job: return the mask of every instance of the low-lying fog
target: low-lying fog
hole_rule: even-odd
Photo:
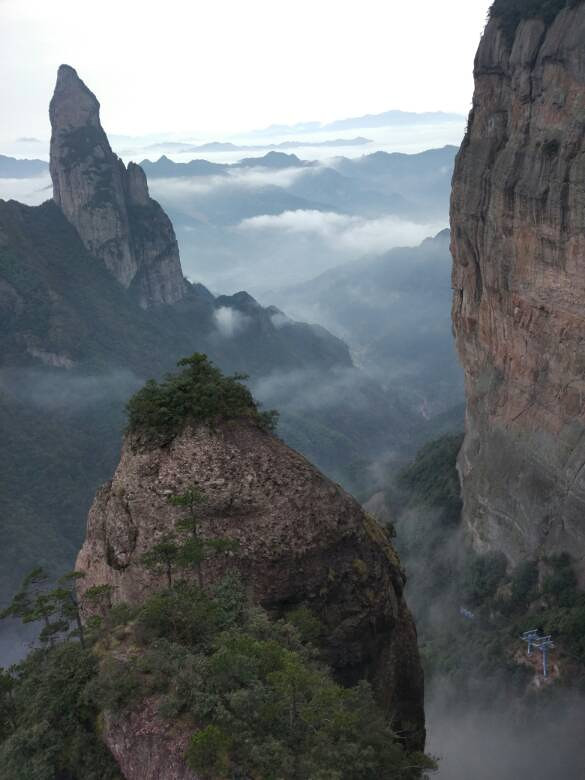
[[[536,722],[529,725],[518,719],[513,707],[475,708],[472,702],[465,706],[453,707],[445,690],[440,685],[427,696],[426,712],[428,731],[427,751],[439,759],[439,773],[434,776],[443,780],[582,780],[585,776],[585,751],[583,747],[583,724],[585,716],[585,701],[579,695],[568,693],[555,705],[546,707]]]
[[[33,206],[39,205],[52,197],[52,186],[50,178],[48,174],[35,177],[21,179],[11,178],[0,178],[0,199],[4,200],[8,200],[12,199]]]
[[[279,158],[249,158],[241,165],[217,166],[210,175],[185,176],[183,171],[159,174],[155,166],[148,170],[150,192],[168,212],[173,221],[180,246],[184,272],[193,281],[200,282],[219,295],[245,290],[268,305],[271,292],[307,281],[328,270],[367,256],[380,255],[396,246],[414,246],[447,226],[449,190],[455,147],[448,147],[421,155],[398,156],[381,154],[365,155],[352,159],[337,156],[321,163],[281,153]],[[13,198],[35,206],[51,196],[50,180],[47,174],[30,178],[0,178],[0,198]]]

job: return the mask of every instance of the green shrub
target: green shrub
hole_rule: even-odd
[[[440,524],[457,524],[460,518],[462,506],[459,479],[456,469],[456,460],[464,437],[458,434],[444,436],[425,445],[419,450],[413,463],[401,471],[398,477],[398,485],[410,494],[410,505],[414,506],[421,505],[441,509]]]
[[[294,626],[299,632],[302,639],[307,642],[317,642],[324,633],[324,626],[312,611],[307,606],[301,606],[287,612],[286,617],[287,622]]]
[[[566,554],[562,554],[548,559],[548,563],[552,566],[552,573],[547,576],[544,580],[542,590],[544,594],[553,597],[557,605],[563,607],[572,607],[577,597],[577,578],[573,569],[570,557]]]
[[[238,374],[227,377],[209,361],[206,355],[196,353],[190,357],[180,360],[177,365],[183,369],[180,373],[168,374],[160,383],[151,379],[127,403],[128,431],[140,434],[145,442],[158,445],[170,442],[188,422],[215,425],[223,421],[240,418],[250,419],[262,429],[275,430],[278,416],[275,411],[260,412],[257,404],[249,390],[240,382],[247,377]]]
[[[245,607],[244,587],[236,576],[230,576],[208,594],[191,584],[180,583],[147,599],[118,642],[103,634],[93,652],[70,640],[49,650],[37,651],[11,674],[0,674],[0,763],[2,774],[11,780],[41,780],[66,779],[111,780],[120,775],[97,735],[100,710],[119,712],[147,698],[158,700],[160,715],[171,722],[180,718],[182,728],[191,722],[194,733],[184,758],[201,777],[316,778],[323,780],[390,780],[395,777],[418,780],[421,770],[435,766],[424,754],[408,754],[392,730],[366,681],[348,690],[334,681],[329,669],[317,662],[314,649],[304,642],[298,629],[282,620],[272,621],[262,609]],[[318,622],[307,609],[296,609],[292,617],[312,634],[319,630]],[[107,632],[107,614],[101,626]]]
[[[0,775],[8,780],[53,780],[57,778],[83,778],[89,780],[112,780],[120,776],[114,761],[97,734],[95,728],[98,712],[95,702],[87,695],[89,686],[97,674],[98,664],[96,656],[71,640],[49,651],[37,650],[21,663],[14,674],[10,675],[10,721],[0,728]],[[7,676],[3,674],[0,695],[7,685]]]
[[[174,588],[156,593],[145,602],[138,615],[135,628],[136,636],[143,645],[159,638],[165,638],[171,641],[193,647],[203,645],[224,626],[226,617],[219,604],[194,585],[184,583],[180,583]]]
[[[507,564],[504,554],[494,552],[481,555],[471,555],[465,567],[462,586],[465,602],[473,606],[479,605],[494,596],[499,586],[505,579]]]
[[[134,702],[140,699],[144,689],[143,682],[135,666],[132,662],[112,657],[108,657],[103,661],[97,679],[90,685],[89,689],[93,698],[101,709],[118,712],[123,710]]]
[[[287,779],[308,777],[367,779],[402,777],[411,778],[420,777],[420,769],[433,766],[425,756],[408,756],[396,738],[374,700],[370,686],[364,682],[352,689],[345,689],[333,681],[328,671],[315,663],[305,651],[290,649],[275,638],[259,638],[244,628],[221,635],[201,678],[202,686],[194,700],[193,720],[200,722],[203,717],[211,718],[214,730],[205,732],[200,743],[196,736],[197,753],[191,759],[193,768],[201,768],[205,759],[224,758],[227,750],[231,766],[244,776]]]
[[[230,740],[217,726],[211,725],[203,729],[192,737],[186,755],[186,760],[189,767],[198,772],[207,775],[211,772],[214,777],[225,777],[229,765],[228,752],[230,745]]]
[[[510,597],[511,605],[514,609],[524,608],[528,605],[532,597],[536,595],[538,580],[538,564],[534,561],[526,561],[517,566],[512,575],[511,580],[511,593]]]

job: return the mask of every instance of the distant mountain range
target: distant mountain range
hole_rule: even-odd
[[[214,163],[200,159],[192,160],[185,163],[175,162],[164,155],[154,162],[146,159],[139,163],[149,178],[164,178],[217,175],[227,175],[230,170],[235,170],[239,168],[250,168],[257,167],[275,170],[282,170],[288,168],[299,168],[315,166],[317,163],[304,161],[295,155],[272,151],[261,157],[242,158],[239,162],[230,164],[222,163]]]
[[[337,120],[327,123],[317,121],[303,122],[291,125],[274,124],[260,130],[254,131],[254,135],[274,135],[297,134],[354,129],[403,126],[412,125],[427,125],[451,122],[465,122],[465,117],[456,113],[434,112],[406,112],[398,110],[391,110],[378,114],[368,114],[356,117]]]
[[[302,284],[269,293],[269,297],[295,317],[319,321],[348,342],[357,364],[382,384],[403,389],[405,403],[418,407],[423,416],[433,417],[464,401],[462,372],[456,356],[451,330],[450,308],[452,295],[451,280],[450,232],[446,229],[433,238],[426,239],[419,247],[394,249],[381,256],[350,263],[330,270]]]
[[[165,151],[178,154],[185,153],[226,152],[249,151],[257,151],[300,148],[309,146],[333,148],[355,146],[361,146],[373,143],[370,139],[362,137],[347,139],[330,139],[318,141],[288,141],[272,144],[268,143],[252,145],[242,144],[236,144],[229,142],[210,142],[200,145],[196,145],[180,142],[163,142],[152,144],[144,148],[145,151],[150,150]]]
[[[12,157],[0,155],[0,178],[16,178],[23,179],[38,176],[47,173],[49,167],[47,162],[37,159],[19,159]]]
[[[302,160],[296,155],[273,151],[263,156],[246,158],[232,164],[212,163],[205,160],[193,160],[187,163],[176,163],[164,155],[155,162],[143,160],[140,164],[155,188],[157,197],[171,213],[179,228],[181,240],[190,240],[180,229],[187,227],[196,230],[203,225],[236,225],[245,219],[261,215],[276,215],[288,211],[325,211],[374,217],[391,215],[412,220],[441,218],[447,221],[451,177],[457,148],[452,145],[418,154],[390,154],[379,152],[357,158],[337,157],[327,165]],[[180,189],[180,198],[171,185],[157,184],[158,179],[190,179],[201,179],[201,186]],[[262,171],[275,173],[251,185],[251,181],[245,174]],[[284,181],[275,174],[288,172],[292,175]],[[222,186],[214,186],[212,177],[219,177]]]

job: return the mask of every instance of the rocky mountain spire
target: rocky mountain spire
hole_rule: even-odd
[[[145,175],[140,167],[132,163],[127,166],[114,154],[100,122],[98,101],[71,67],[63,64],[59,69],[54,94],[50,104],[50,117],[52,129],[50,164],[54,199],[70,222],[74,225],[87,249],[103,262],[121,284],[134,290],[143,308],[163,303],[174,303],[183,297],[185,290],[177,242],[171,222],[158,203],[150,198]]]

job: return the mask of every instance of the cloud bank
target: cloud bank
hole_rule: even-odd
[[[356,255],[381,253],[395,246],[414,246],[430,235],[436,234],[444,225],[438,222],[421,224],[391,216],[370,219],[356,216],[310,210],[285,211],[278,215],[263,215],[243,220],[238,227],[239,231],[271,232],[285,237],[296,236],[305,236],[313,240],[318,239],[326,244],[332,249],[350,258]]]

